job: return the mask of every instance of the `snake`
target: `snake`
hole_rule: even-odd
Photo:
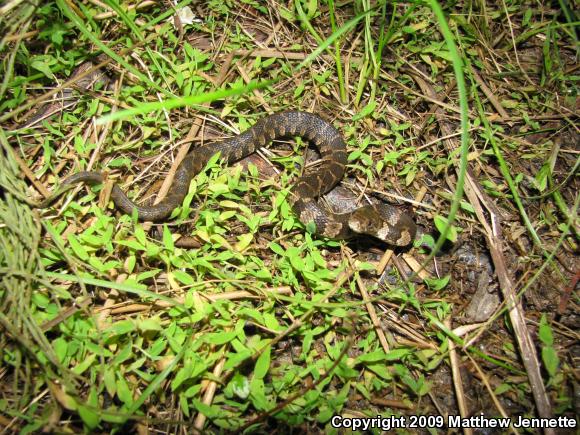
[[[118,209],[127,214],[137,213],[138,219],[142,221],[161,222],[167,219],[175,209],[181,205],[189,189],[190,182],[195,175],[202,171],[211,158],[218,152],[227,165],[236,162],[255,152],[257,148],[281,138],[298,136],[315,146],[320,154],[319,164],[314,167],[306,168],[290,189],[287,199],[294,213],[303,224],[317,235],[336,240],[350,239],[359,235],[371,236],[395,246],[408,246],[415,238],[418,229],[412,218],[398,207],[384,203],[375,203],[363,205],[345,213],[334,213],[318,199],[336,187],[344,175],[347,162],[347,148],[344,139],[334,126],[316,114],[302,111],[284,111],[261,118],[251,127],[239,135],[198,147],[186,155],[177,167],[169,193],[156,205],[139,205],[132,201],[116,183],[112,188],[111,198]],[[62,182],[62,189],[79,183],[98,184],[105,182],[101,172],[83,171],[71,175]]]

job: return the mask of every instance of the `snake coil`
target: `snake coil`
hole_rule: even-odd
[[[140,206],[129,199],[119,186],[114,185],[110,196],[117,207],[124,212],[130,214],[136,209],[139,220],[157,222],[166,219],[176,207],[181,204],[188,191],[192,177],[202,170],[213,155],[220,151],[222,157],[229,165],[251,154],[260,146],[264,146],[273,140],[289,136],[300,136],[316,146],[321,154],[321,163],[314,169],[309,169],[299,178],[291,189],[289,200],[295,213],[303,224],[314,226],[316,234],[335,239],[348,239],[359,233],[373,236],[395,246],[406,246],[414,240],[417,228],[412,219],[396,207],[385,204],[369,204],[347,213],[333,213],[320,204],[317,199],[334,188],[343,177],[347,160],[346,145],[341,135],[331,124],[314,114],[297,111],[286,111],[265,117],[256,122],[254,126],[237,136],[194,149],[183,160],[178,167],[169,193],[159,204],[148,206]],[[79,183],[97,184],[103,182],[103,176],[96,172],[80,172],[68,177],[63,183],[63,187]]]

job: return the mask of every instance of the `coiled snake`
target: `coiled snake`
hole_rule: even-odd
[[[348,239],[359,233],[373,236],[392,245],[405,246],[414,240],[417,228],[412,219],[398,208],[385,204],[368,204],[348,213],[336,214],[326,209],[317,199],[334,188],[344,175],[347,158],[346,144],[338,131],[330,124],[318,116],[310,113],[297,111],[287,111],[265,117],[256,122],[254,126],[237,136],[215,143],[196,148],[185,157],[178,167],[169,193],[159,204],[150,206],[139,206],[129,199],[119,186],[113,185],[111,197],[117,207],[126,213],[132,213],[136,208],[139,220],[156,222],[166,219],[176,207],[181,204],[188,191],[192,177],[201,171],[212,156],[219,152],[228,165],[253,153],[258,146],[264,146],[273,140],[288,136],[300,136],[316,146],[321,154],[321,164],[314,169],[307,170],[296,182],[290,192],[289,201],[294,212],[303,224],[310,226],[314,225],[315,233],[332,239]],[[103,183],[103,176],[96,172],[79,172],[69,177],[63,182],[63,186],[84,182],[90,184]]]

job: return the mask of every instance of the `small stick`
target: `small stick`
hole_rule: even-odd
[[[375,309],[370,299],[369,293],[367,292],[366,287],[362,280],[358,274],[356,274],[355,277],[356,282],[364,302],[367,310],[371,319],[372,324],[376,332],[382,347],[386,354],[389,352],[390,348],[383,329],[381,324],[379,320]],[[346,254],[348,260],[351,267],[354,269],[353,261],[350,255]]]
[[[469,416],[468,410],[466,405],[462,379],[461,378],[459,367],[459,362],[454,341],[450,338],[448,338],[449,350],[449,356],[455,392],[459,410],[461,417],[466,418]],[[472,429],[466,427],[463,431],[465,435],[469,435],[473,433]],[[451,323],[449,319],[446,319],[445,324],[448,329],[451,329]]]

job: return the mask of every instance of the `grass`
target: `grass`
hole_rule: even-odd
[[[210,1],[199,7],[186,0],[198,19],[174,26],[174,10],[153,1],[137,9],[115,2],[55,2],[9,2],[0,8],[2,69],[0,132],[0,304],[0,356],[0,424],[6,432],[69,431],[265,431],[279,428],[332,433],[331,417],[460,415],[515,416],[574,416],[575,354],[578,344],[575,322],[578,238],[577,71],[577,19],[566,1],[560,10],[513,0],[498,5],[419,3],[304,1],[278,7],[251,1]],[[349,174],[362,192],[414,207],[416,219],[433,236],[431,254],[418,246],[393,253],[388,247],[368,241],[341,242],[317,238],[297,220],[285,199],[305,156],[302,140],[282,142],[247,168],[225,167],[216,156],[191,183],[189,195],[168,222],[153,226],[116,212],[107,198],[108,185],[72,190],[50,210],[35,210],[32,199],[48,195],[67,174],[89,169],[104,171],[135,198],[151,201],[176,158],[191,147],[242,131],[267,113],[296,108],[319,113],[340,129],[349,146]],[[75,105],[24,129],[15,128],[35,109],[69,86],[74,68],[96,55],[116,85],[75,92]],[[468,317],[480,289],[498,296],[485,319]],[[274,166],[280,175],[262,176]]]

